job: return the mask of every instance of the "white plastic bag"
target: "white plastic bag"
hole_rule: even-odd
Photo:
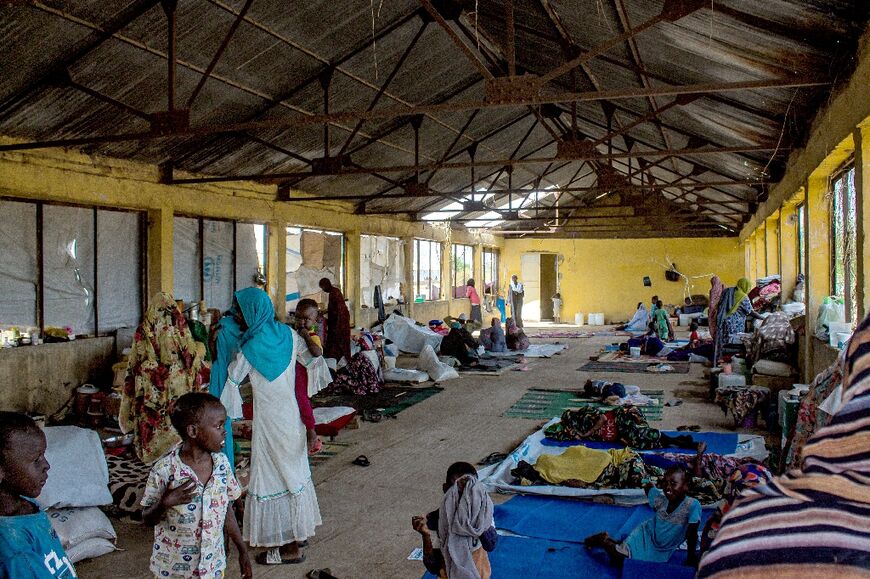
[[[815,336],[822,340],[827,341],[829,334],[829,323],[834,322],[845,322],[845,305],[842,298],[834,296],[825,297],[819,308],[818,319],[817,317]]]
[[[423,348],[418,358],[417,368],[427,373],[433,381],[438,382],[454,379],[459,377],[457,370],[444,363],[440,362],[433,348],[430,344],[426,344]]]

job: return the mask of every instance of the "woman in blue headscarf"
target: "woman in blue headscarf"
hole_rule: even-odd
[[[237,388],[247,376],[253,385],[254,415],[250,479],[246,500],[243,531],[244,539],[253,547],[268,547],[257,559],[257,563],[272,565],[305,561],[299,544],[314,535],[316,527],[322,522],[308,461],[306,434],[295,395],[295,361],[302,349],[302,339],[288,326],[276,321],[273,305],[268,295],[260,288],[248,288],[234,293],[240,314],[239,327],[242,332],[240,350],[229,367],[224,399],[238,398]]]

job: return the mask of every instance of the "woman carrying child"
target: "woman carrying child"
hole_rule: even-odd
[[[254,400],[254,416],[250,478],[246,500],[243,530],[246,541],[253,547],[267,547],[268,551],[257,556],[257,563],[264,564],[300,563],[305,560],[298,544],[313,536],[321,518],[308,461],[306,434],[295,395],[296,360],[302,348],[302,339],[287,326],[276,321],[271,298],[259,288],[247,288],[234,294],[242,315],[243,336],[241,350],[229,368],[227,388],[236,390],[246,377],[250,377]]]
[[[23,414],[8,412],[0,412],[0,578],[5,579],[35,578],[40,579],[76,579],[76,572],[46,514],[34,499],[40,494],[47,480],[50,466],[45,457],[46,436],[31,418]]]

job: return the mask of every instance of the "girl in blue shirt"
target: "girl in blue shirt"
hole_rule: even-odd
[[[75,579],[77,575],[45,513],[32,498],[39,495],[47,479],[50,466],[45,457],[46,443],[45,435],[32,419],[22,414],[0,411],[0,579]]]
[[[631,531],[624,541],[618,543],[605,532],[590,536],[584,541],[587,547],[602,547],[610,556],[612,561],[620,565],[625,558],[630,558],[653,562],[667,562],[685,539],[688,549],[687,565],[697,566],[698,559],[696,549],[701,512],[699,500],[687,496],[689,486],[690,476],[683,466],[674,466],[666,471],[661,490],[650,485],[645,488],[650,506],[655,512],[654,517],[645,521]]]

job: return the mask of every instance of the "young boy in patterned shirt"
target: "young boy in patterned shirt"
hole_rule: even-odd
[[[232,507],[241,494],[241,488],[232,471],[226,457],[221,451],[225,437],[226,412],[219,399],[207,393],[195,392],[183,395],[177,400],[171,416],[172,424],[182,438],[182,444],[157,461],[152,468],[142,501],[144,522],[155,527],[155,538],[149,569],[159,578],[181,578],[198,577],[221,578],[225,576],[226,560],[224,529],[238,549],[241,575],[244,579],[252,577],[251,562]]]

